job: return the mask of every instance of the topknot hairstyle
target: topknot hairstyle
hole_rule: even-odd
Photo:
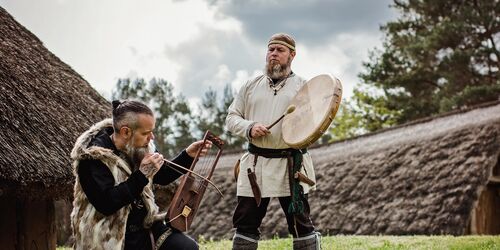
[[[122,100],[124,101],[117,100],[113,100],[112,105],[113,109],[112,114],[114,131],[117,133],[122,126],[127,126],[133,129],[137,129],[137,114],[144,114],[154,116],[154,115],[151,109],[143,103],[138,101],[132,100]]]

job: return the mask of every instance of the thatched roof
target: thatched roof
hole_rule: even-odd
[[[0,7],[0,123],[2,128],[0,132],[0,194],[13,194],[32,197],[58,197],[70,195],[73,181],[69,153],[78,135],[88,128],[91,124],[102,119],[110,114],[109,104],[77,73],[45,48],[41,41],[24,27],[15,21],[4,9]]]
[[[484,188],[492,174],[492,169],[498,164],[500,152],[500,102],[486,106],[437,117],[310,150],[316,169],[318,188],[310,196],[312,218],[318,230],[325,234],[451,234],[456,235],[467,234],[473,207],[477,201],[479,192]],[[214,192],[207,192],[200,210],[192,226],[192,234],[225,239],[232,237],[232,214],[236,204],[235,192],[236,188],[231,169],[238,155],[224,155],[214,177],[214,182],[221,186],[225,195],[224,199],[219,198]],[[278,202],[275,198],[271,203],[261,229],[264,237],[270,237],[276,234],[283,236],[287,235],[286,223]]]

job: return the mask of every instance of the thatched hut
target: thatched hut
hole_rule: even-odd
[[[0,6],[0,157],[0,233],[0,246],[4,249],[55,249],[56,245],[54,201],[58,199],[71,199],[73,183],[69,153],[76,138],[92,124],[111,114],[109,104],[79,75],[67,65],[46,49],[39,39],[16,21]]]
[[[433,117],[375,133],[311,149],[317,175],[317,191],[310,194],[311,214],[318,230],[325,234],[399,235],[418,234],[449,234],[453,235],[476,234],[500,234],[500,101],[467,110],[458,111],[437,117]],[[208,191],[192,228],[192,234],[216,238],[230,238],[233,233],[231,217],[236,203],[235,192],[236,188],[231,169],[240,154],[230,154],[222,158],[213,181],[220,185],[225,195],[223,199],[213,192]],[[286,222],[276,198],[271,203],[261,229],[264,237],[287,236]]]

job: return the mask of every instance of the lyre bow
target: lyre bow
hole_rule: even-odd
[[[212,148],[217,152],[213,153],[209,153],[204,157],[200,157],[203,147],[199,148],[194,160],[189,169],[170,162],[169,163],[188,172],[183,176],[170,205],[167,216],[171,226],[181,231],[187,231],[189,228],[197,212],[207,186],[209,184],[216,188],[216,189],[222,197],[222,194],[212,181],[210,181],[218,161],[222,153],[223,141],[209,131],[207,131],[203,139],[203,146],[208,140],[213,144]]]

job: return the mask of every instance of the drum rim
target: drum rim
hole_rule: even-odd
[[[294,143],[288,143],[283,136],[283,140],[286,144],[292,148],[299,149],[307,148],[320,138],[326,131],[335,117],[340,105],[342,98],[343,87],[341,81],[337,78],[330,74],[320,74],[310,79],[309,82],[315,78],[322,76],[326,76],[330,77],[334,84],[335,89],[339,88],[338,98],[335,97],[331,98],[328,109],[331,110],[325,116],[319,124],[314,128],[315,133],[308,137],[304,139]],[[298,93],[307,85],[305,85],[300,88]],[[286,123],[282,122],[282,132],[283,130],[283,125]],[[338,102],[335,100],[338,99]]]

